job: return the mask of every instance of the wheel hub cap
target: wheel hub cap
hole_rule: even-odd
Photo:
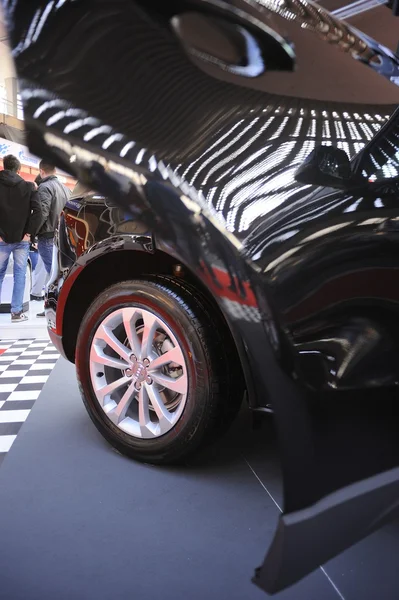
[[[138,360],[134,358],[129,368],[125,372],[125,376],[133,379],[136,384],[140,385],[148,379],[148,373],[147,368],[144,362],[136,361]]]

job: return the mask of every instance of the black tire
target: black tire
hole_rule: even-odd
[[[183,281],[167,276],[149,276],[144,279],[122,282],[110,287],[100,294],[87,311],[80,328],[77,341],[76,364],[78,381],[85,406],[94,424],[107,441],[121,453],[138,460],[155,464],[173,464],[181,462],[225,431],[239,410],[244,391],[243,380],[234,343],[225,323],[209,301],[197,289]],[[171,430],[160,437],[148,439],[137,438],[127,434],[112,423],[98,403],[90,379],[89,355],[91,344],[96,330],[105,317],[117,309],[128,306],[135,306],[149,310],[161,318],[170,327],[180,344],[187,364],[189,386],[186,404],[179,420]]]

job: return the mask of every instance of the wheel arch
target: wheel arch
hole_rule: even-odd
[[[64,352],[69,361],[74,363],[76,343],[80,324],[87,310],[98,294],[108,287],[122,281],[139,277],[145,275],[172,275],[175,264],[182,264],[186,274],[185,279],[200,290],[212,304],[232,338],[242,370],[250,405],[257,406],[254,382],[241,337],[227,317],[213,294],[201,281],[196,274],[179,259],[163,251],[159,250],[150,253],[138,248],[116,250],[102,254],[86,264],[77,276],[68,292],[62,317],[62,340]],[[115,253],[119,255],[115,261]],[[133,255],[138,260],[132,260]]]
[[[96,297],[106,288],[119,282],[154,272],[161,274],[170,273],[176,260],[164,253],[150,253],[136,249],[132,250],[123,249],[100,254],[93,260],[87,262],[76,278],[68,291],[63,312],[61,316],[63,348],[66,356],[71,362],[75,362],[75,349],[79,328],[85,313]],[[131,260],[135,254],[140,260]]]

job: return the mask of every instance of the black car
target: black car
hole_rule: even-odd
[[[97,428],[118,450],[137,459],[155,463],[179,462],[220,434],[235,417],[244,396],[252,412],[272,412],[279,435],[284,483],[284,509],[271,550],[254,581],[269,593],[284,588],[396,515],[399,487],[398,384],[399,374],[399,207],[399,126],[398,99],[399,63],[395,54],[308,0],[286,2],[194,0],[159,3],[124,0],[5,2],[32,150],[74,174],[81,183],[61,216],[46,307],[51,339],[69,360],[75,362],[84,402]]]

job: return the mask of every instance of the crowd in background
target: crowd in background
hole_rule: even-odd
[[[20,176],[21,164],[15,156],[8,155],[3,158],[3,169],[0,173],[0,302],[2,285],[6,274],[10,256],[13,256],[13,290],[11,302],[11,322],[20,322],[29,319],[23,310],[23,303],[29,256],[31,260],[33,271],[33,279],[30,300],[43,301],[43,289],[51,271],[53,254],[54,237],[59,217],[70,195],[69,189],[57,178],[55,165],[45,160],[40,161],[39,174],[34,183],[27,182]],[[44,310],[36,316],[44,316]]]

